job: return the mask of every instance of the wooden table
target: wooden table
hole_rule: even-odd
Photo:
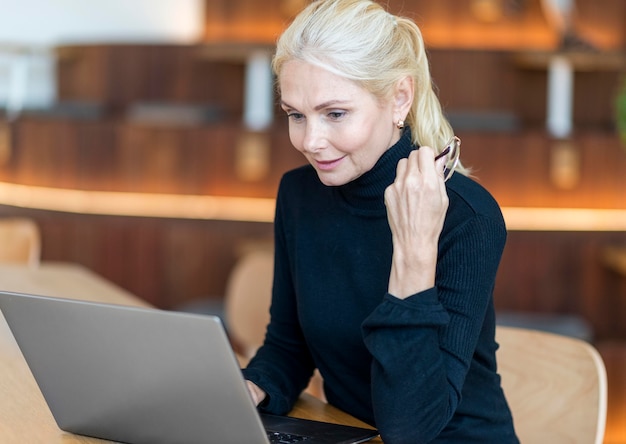
[[[65,263],[53,263],[43,263],[37,267],[30,267],[18,265],[0,265],[0,290],[35,294],[47,296],[64,297],[85,300],[148,307],[148,303],[92,272],[80,265]]]
[[[0,444],[19,444],[27,442],[52,444],[97,443],[105,441],[67,433],[59,429],[41,393],[4,319],[0,312]],[[149,304],[82,267],[77,265],[57,263],[43,263],[39,268],[31,268],[20,266],[0,265],[0,290],[88,300],[126,305],[148,307]],[[292,416],[359,426],[366,426],[349,415],[305,393],[292,411]],[[383,441],[374,439],[374,443]]]
[[[324,402],[309,394],[303,393],[289,415],[300,418],[316,420],[368,428],[372,428],[348,414]],[[384,442],[378,437],[366,442],[374,444]]]

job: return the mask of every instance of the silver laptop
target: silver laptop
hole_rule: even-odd
[[[121,442],[136,444],[214,443],[251,444],[272,442],[268,436],[279,434],[296,442],[313,443],[363,443],[378,435],[375,430],[283,417],[259,414],[252,401],[223,326],[218,317],[4,292],[0,292],[0,308],[59,427],[64,431]]]

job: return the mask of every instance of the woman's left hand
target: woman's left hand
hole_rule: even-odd
[[[389,224],[392,232],[393,250],[392,266],[389,284],[389,293],[401,299],[434,286],[434,280],[437,257],[438,240],[442,229],[448,205],[448,198],[443,177],[443,170],[445,159],[434,160],[435,154],[432,148],[424,146],[412,152],[407,159],[401,159],[397,164],[396,180],[385,190],[385,200]]]

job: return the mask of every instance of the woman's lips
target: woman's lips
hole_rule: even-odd
[[[317,166],[320,170],[326,171],[331,170],[337,166],[344,158],[345,156],[340,158],[332,160],[327,161],[315,160],[315,162]]]

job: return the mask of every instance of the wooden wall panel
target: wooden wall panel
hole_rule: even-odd
[[[626,233],[544,232],[510,232],[497,279],[495,297],[497,308],[530,313],[551,313],[579,315],[591,324],[596,339],[626,339],[626,326],[623,322],[623,315],[626,311],[626,276],[621,276],[603,263],[603,252],[606,247],[626,244]]]
[[[520,86],[519,73],[514,63],[510,52],[471,50],[443,50],[432,49],[428,50],[431,67],[431,72],[443,109],[479,112],[490,111],[502,111],[515,112],[517,107],[517,94]]]
[[[176,46],[130,45],[63,47],[61,51],[70,54],[62,57],[59,70],[60,88],[59,97],[61,102],[84,102],[91,105],[91,112],[101,117],[121,119],[132,118],[133,107],[139,104],[153,103],[190,105],[215,114],[209,118],[218,121],[238,121],[242,119],[243,104],[244,60],[219,61],[207,56],[207,46]],[[506,113],[523,128],[541,128],[545,127],[547,67],[528,67],[516,60],[516,53],[509,50],[455,49],[430,48],[429,53],[433,78],[446,112]],[[626,72],[626,60],[621,67],[577,70],[574,81],[574,122],[577,128],[611,130],[614,126],[614,97]],[[79,107],[75,107],[73,118],[83,118]],[[277,116],[283,116],[276,105],[275,110]],[[99,72],[90,72],[95,65]]]
[[[443,107],[447,112],[494,113],[506,113],[517,120],[520,129],[533,128],[545,128],[547,102],[547,66],[529,67],[518,61],[518,54],[510,51],[463,50],[457,49],[430,49],[431,72]],[[626,75],[626,55],[614,68],[608,68],[600,66],[577,70],[574,75],[573,98],[573,122],[576,129],[598,129],[611,132],[615,127],[614,103],[616,94]]]
[[[58,97],[61,102],[86,102],[101,106],[103,115],[124,115],[129,105],[139,103],[182,103],[206,106],[212,105],[220,112],[220,116],[228,118],[241,115],[243,100],[244,65],[240,62],[218,61],[207,59],[203,54],[203,47],[199,45],[164,45],[152,44],[140,45],[119,44],[115,45],[85,45],[63,46],[56,49],[59,55],[58,72]]]
[[[148,125],[129,122],[106,120],[96,122],[79,120],[34,118],[24,117],[13,124],[14,143],[8,163],[0,166],[0,180],[30,185],[91,190],[225,195],[229,196],[274,197],[282,172],[306,162],[303,156],[291,147],[285,125],[280,123],[268,134],[269,156],[268,161],[270,168],[266,177],[258,182],[238,179],[235,167],[237,148],[243,129],[239,122],[231,122],[200,126]]]
[[[42,235],[42,261],[67,261],[81,264],[93,270],[120,286],[161,308],[176,308],[188,302],[203,298],[218,300],[223,296],[228,274],[242,251],[251,243],[265,243],[273,238],[272,224],[235,222],[181,220],[83,215],[24,209],[0,206],[0,217],[19,216],[31,217],[36,220]]]
[[[387,0],[382,2],[392,12],[410,17],[416,20],[430,46],[441,48],[541,49],[552,49],[558,45],[557,35],[548,25],[542,11],[540,0],[508,1],[499,2],[505,6],[499,19],[491,22],[480,20],[472,11],[477,0]],[[261,41],[272,44],[289,22],[294,12],[307,3],[307,0],[268,0],[261,2],[254,0],[205,0],[205,40],[210,42],[221,41]],[[577,0],[578,15],[576,25],[581,35],[601,48],[614,50],[626,46],[626,3],[621,0]]]
[[[558,144],[543,132],[538,130],[513,133],[459,132],[462,141],[461,158],[466,166],[472,167],[472,174],[493,193],[502,206],[535,207],[626,208],[626,147],[620,143],[616,134],[601,132],[588,132],[582,131],[576,134],[572,142],[573,151],[579,159],[579,182],[571,188],[561,189],[551,179],[551,169],[553,165],[553,151]]]
[[[281,176],[284,171],[304,163],[304,158],[290,145],[287,129],[283,123],[277,123],[270,133],[269,170],[267,176],[257,181],[246,181],[237,177],[235,164],[241,125],[237,123],[216,124],[193,128],[144,126],[130,123],[93,123],[22,119],[16,125],[16,143],[9,163],[0,167],[0,180],[25,184],[78,189],[262,197],[274,197]],[[556,143],[540,130],[509,132],[479,132],[466,130],[457,132],[463,141],[461,157],[466,166],[471,167],[475,177],[491,190],[502,206],[522,206],[605,208],[626,208],[626,150],[615,133],[598,131],[578,131],[571,143],[573,153],[579,159],[578,182],[570,188],[559,188],[551,179]]]

